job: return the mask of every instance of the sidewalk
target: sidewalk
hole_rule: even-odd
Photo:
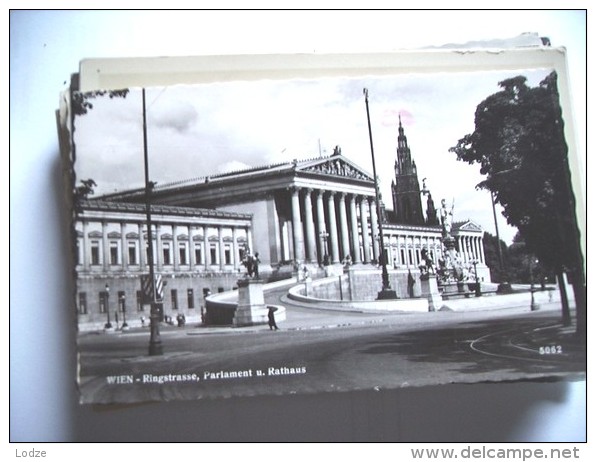
[[[318,309],[309,304],[303,304],[289,299],[285,296],[281,296],[277,303],[283,304],[286,308],[286,320],[278,322],[280,331],[289,331],[319,329],[329,329],[341,327],[360,326],[398,322],[408,319],[420,319],[425,317],[439,314],[448,316],[450,312],[460,313],[502,310],[511,313],[517,312],[522,313],[530,311],[531,296],[529,292],[502,295],[487,295],[479,297],[445,300],[439,313],[369,313],[341,311]],[[240,327],[228,326],[206,326],[192,322],[183,327],[177,327],[176,325],[160,324],[160,332],[164,334],[177,332],[189,335],[229,334],[236,334],[252,332],[264,332],[270,330],[267,324]],[[536,291],[534,295],[535,307],[542,311],[555,311],[560,310],[559,297],[545,291]],[[149,326],[132,328],[121,334],[149,333]],[[554,339],[560,335],[566,338],[571,336],[568,328],[552,335]],[[547,341],[541,337],[539,342]]]

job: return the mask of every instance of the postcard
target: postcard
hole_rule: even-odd
[[[61,108],[68,208],[72,209],[72,238],[80,402],[103,404],[379,389],[445,384],[547,379],[583,379],[586,369],[585,197],[568,96],[564,51],[545,47],[500,52],[438,51],[381,56],[315,57],[308,61],[257,56],[249,72],[208,72],[213,57],[188,61],[190,69],[203,62],[199,78],[160,83],[155,74],[178,76],[180,63],[164,60],[142,85],[137,79],[94,82],[93,62],[85,62]],[[143,69],[142,64],[131,60],[130,69]]]

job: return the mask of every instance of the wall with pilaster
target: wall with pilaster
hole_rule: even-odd
[[[369,269],[365,270],[355,269],[350,269],[348,273],[349,275],[349,286],[350,294],[353,300],[376,300],[378,293],[382,288],[382,273],[381,269]],[[388,270],[389,282],[392,289],[395,290],[399,298],[409,298],[408,285],[408,272],[403,270]],[[420,291],[419,270],[411,271],[414,281],[413,294],[414,297],[420,297]]]
[[[147,305],[141,311],[137,299],[137,292],[141,290],[140,276],[123,275],[105,277],[91,276],[86,277],[82,276],[77,279],[77,292],[75,301],[78,313],[79,331],[102,330],[107,321],[108,313],[100,313],[100,293],[104,293],[106,284],[109,286],[108,307],[110,311],[110,322],[116,328],[116,312],[118,312],[118,321],[121,326],[125,315],[128,324],[132,327],[142,326],[141,317],[145,316],[147,326],[150,312]],[[231,290],[236,288],[239,275],[234,272],[224,273],[179,273],[168,275],[163,275],[164,287],[164,315],[174,318],[180,313],[184,314],[188,323],[197,323],[201,321],[201,309],[205,306],[204,293],[208,290],[212,293]],[[86,313],[81,313],[80,298],[81,293],[85,293],[86,301]],[[121,311],[121,303],[118,299],[120,292],[124,293],[126,314]],[[177,309],[173,308],[172,289],[177,291]],[[192,289],[192,302],[193,308],[189,307],[189,289]]]
[[[250,202],[221,207],[218,207],[219,210],[231,212],[252,214],[252,243],[249,243],[251,252],[254,253],[258,252],[261,265],[266,266],[279,262],[278,225],[275,202],[272,198],[260,198]]]

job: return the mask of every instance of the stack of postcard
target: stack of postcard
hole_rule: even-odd
[[[343,55],[231,56],[83,61],[62,101],[59,116],[66,189],[72,218],[70,239],[76,284],[72,307],[76,314],[80,403],[118,403],[396,388],[410,386],[540,379],[584,379],[586,370],[585,179],[574,134],[565,51],[539,44],[509,49],[458,49]]]

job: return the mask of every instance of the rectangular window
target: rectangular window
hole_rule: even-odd
[[[111,265],[115,265],[119,264],[118,242],[112,241],[110,243],[110,263]]]
[[[107,311],[109,296],[108,298],[108,293],[104,291],[103,291],[99,293],[99,312],[102,313],[106,313]]]
[[[137,265],[137,243],[133,241],[132,241],[128,243],[128,261],[130,265]]]
[[[162,244],[163,256],[163,264],[166,265],[171,265],[170,243],[164,243]]]
[[[408,249],[408,259],[409,265],[412,265],[413,263],[413,256],[412,249]]]
[[[79,295],[79,314],[87,314],[87,294],[84,292],[80,292]]]
[[[405,254],[405,250],[404,249],[400,249],[400,262],[401,264],[405,264],[406,262]]]
[[[211,264],[216,264],[217,262],[217,249],[215,245],[216,244],[214,244],[210,246],[210,250]]]
[[[177,293],[177,289],[172,289],[171,292],[171,298],[172,310],[178,310],[178,304]]]
[[[193,289],[187,289],[187,293],[188,307],[189,309],[193,309],[195,307],[194,304],[194,296]]]
[[[143,294],[141,290],[137,290],[136,292],[136,296],[137,310],[138,311],[140,312],[144,310],[143,303]]]
[[[126,296],[124,291],[119,291],[118,294],[118,308],[120,312],[121,312],[125,311],[126,307]]]
[[[231,255],[232,255],[230,246],[229,245],[225,245],[224,252],[225,263],[226,265],[230,265],[232,263],[231,260]]]
[[[202,259],[202,249],[200,245],[195,245],[194,251],[195,253],[195,260],[197,264],[201,264],[204,263]]]
[[[99,265],[101,264],[100,259],[100,245],[99,241],[91,241],[91,264],[94,265]]]
[[[187,265],[187,253],[186,244],[184,243],[180,243],[179,246],[179,261],[181,265]]]

